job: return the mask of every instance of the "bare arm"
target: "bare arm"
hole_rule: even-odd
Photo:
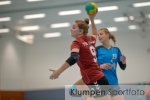
[[[97,13],[95,14],[91,14],[93,15],[88,14],[89,17],[91,22],[92,30],[92,34],[95,38],[97,35],[97,29],[95,24],[94,19]]]
[[[52,69],[49,70],[53,72],[50,77],[50,79],[54,79],[58,78],[58,76],[68,68],[69,68],[70,65],[66,62],[61,66],[61,67],[56,70],[52,70]]]
[[[76,54],[77,53],[79,52],[79,49],[74,49],[71,51],[72,53],[71,53],[72,55],[66,61],[63,65],[61,65],[61,67],[59,67],[57,70],[52,70],[51,68],[50,71],[52,71],[52,74],[50,75],[50,79],[55,79],[59,77],[60,74],[65,71],[66,69],[69,68],[69,66],[71,66],[71,65],[75,64],[78,58],[76,56],[79,56]],[[75,53],[75,54],[74,54]]]

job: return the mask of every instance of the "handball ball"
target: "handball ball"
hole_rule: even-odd
[[[92,2],[88,3],[85,7],[87,13],[90,14],[95,14],[97,11],[97,7],[96,3]]]

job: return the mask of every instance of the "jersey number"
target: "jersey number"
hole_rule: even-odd
[[[90,51],[93,56],[94,56],[93,60],[95,61],[93,62],[97,62],[96,56],[95,47],[91,45],[90,47]]]

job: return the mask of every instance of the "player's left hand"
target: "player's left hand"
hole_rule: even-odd
[[[126,58],[123,54],[121,58],[122,59],[120,59],[123,64],[127,63],[126,62]]]

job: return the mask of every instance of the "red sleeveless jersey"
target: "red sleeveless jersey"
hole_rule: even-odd
[[[104,76],[101,70],[98,66],[96,58],[96,54],[95,47],[96,41],[95,37],[91,36],[85,36],[87,35],[83,36],[82,36],[78,38],[74,41],[72,42],[71,49],[73,49],[78,48],[79,50],[79,58],[77,62],[78,66],[79,66],[80,70],[83,80],[86,84],[89,84],[94,82],[98,80]]]

